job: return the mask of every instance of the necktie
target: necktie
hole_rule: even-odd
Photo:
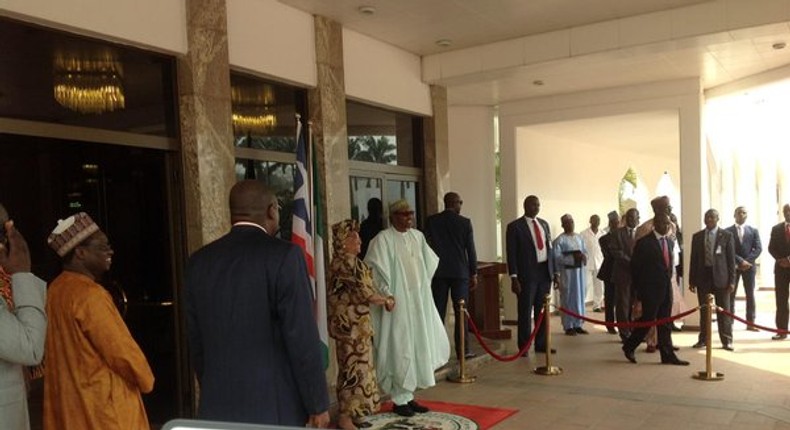
[[[629,228],[629,235],[631,239],[634,239],[635,231],[635,229],[631,228]]]
[[[534,218],[532,221],[533,225],[536,244],[538,250],[543,250],[544,246],[541,230],[538,225],[538,224]]]
[[[706,230],[705,237],[705,266],[712,266],[713,258],[712,250],[713,246],[712,245],[711,234]]]
[[[670,258],[668,248],[667,241],[665,237],[663,237],[659,240],[661,241],[662,252],[665,265],[665,266],[668,270],[670,266]]]
[[[786,240],[790,242],[790,224],[786,224]]]
[[[743,226],[739,225],[738,224],[737,229],[739,241],[741,241],[742,243],[743,235]]]

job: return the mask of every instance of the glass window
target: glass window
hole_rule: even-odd
[[[418,116],[382,109],[347,100],[348,158],[352,160],[383,164],[414,167],[420,164],[419,155],[423,140],[422,135],[422,118]]]
[[[398,180],[388,179],[386,182],[386,200],[384,203],[384,208],[389,208],[390,204],[398,200],[405,199],[415,212],[415,227],[421,225],[419,216],[420,212],[418,202],[417,182],[405,180]]]

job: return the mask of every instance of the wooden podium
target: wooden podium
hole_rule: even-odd
[[[469,302],[467,308],[475,324],[483,337],[494,339],[511,339],[511,329],[502,329],[500,323],[500,306],[499,287],[500,275],[507,273],[507,267],[505,263],[491,262],[478,262],[478,284],[476,290],[469,293]]]

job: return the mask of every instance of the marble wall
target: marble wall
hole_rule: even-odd
[[[445,87],[431,85],[430,90],[433,117],[424,118],[424,175],[425,213],[429,215],[444,209],[442,199],[445,192],[449,191],[449,151],[448,124],[447,91]]]

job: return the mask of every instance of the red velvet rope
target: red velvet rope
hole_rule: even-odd
[[[557,308],[559,311],[576,318],[578,318],[588,322],[609,327],[631,328],[642,327],[651,327],[666,324],[685,317],[697,311],[700,307],[699,306],[688,311],[672,316],[658,320],[638,322],[638,321],[622,323],[623,322],[610,322],[593,319],[576,313],[562,307]]]
[[[789,330],[776,329],[760,325],[748,321],[734,314],[727,311],[720,307],[716,307],[716,311],[728,316],[732,317],[732,318],[749,326],[755,327],[759,329],[778,334],[785,335],[790,334]]]
[[[535,324],[535,326],[527,342],[515,355],[507,356],[503,356],[498,354],[492,350],[490,348],[484,341],[478,329],[470,315],[466,309],[464,309],[469,324],[478,342],[488,354],[498,361],[507,362],[513,361],[519,358],[529,350],[537,334],[539,329],[541,329],[545,313],[544,309],[541,311]]]

